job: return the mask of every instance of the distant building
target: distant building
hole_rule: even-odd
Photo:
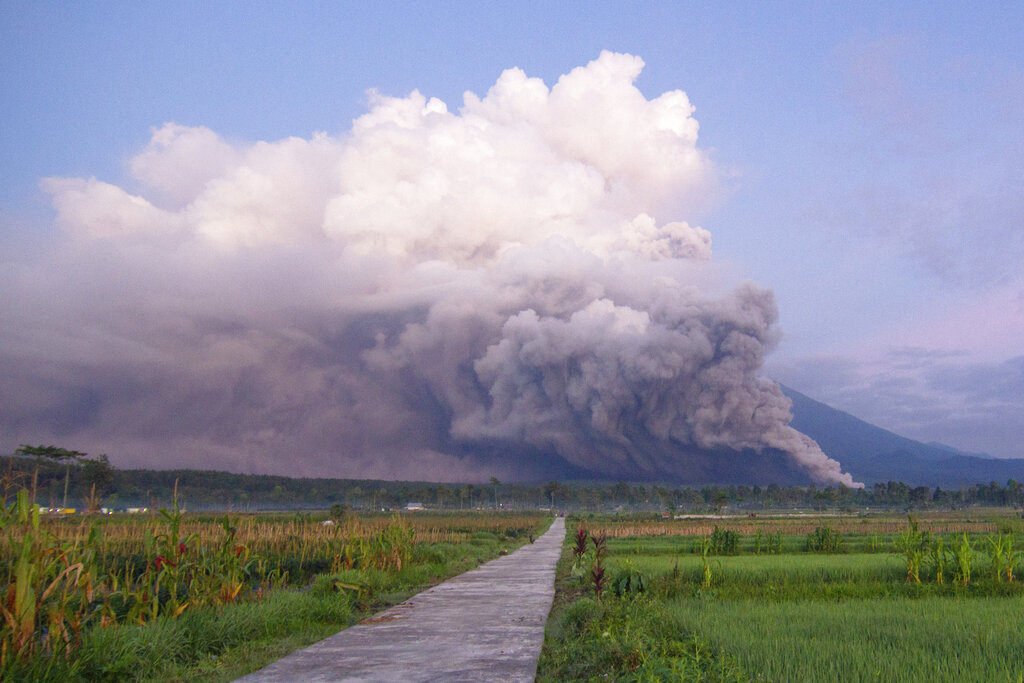
[[[427,509],[422,503],[418,502],[410,502],[406,504],[404,509],[407,511],[418,511]]]

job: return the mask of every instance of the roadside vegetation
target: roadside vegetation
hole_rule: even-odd
[[[537,680],[690,680],[713,681],[954,680],[1024,681],[1020,644],[1024,639],[1024,589],[1017,576],[1024,567],[1024,530],[1015,510],[975,512],[972,516],[934,513],[925,518],[863,515],[850,517],[666,520],[589,515],[571,517],[558,573],[556,603],[548,624]]]
[[[379,609],[532,539],[551,521],[540,513],[473,513],[355,514],[337,509],[334,520],[326,514],[229,515],[219,516],[185,514],[177,502],[152,514],[59,518],[47,516],[32,501],[31,489],[21,488],[0,509],[0,665],[1,680],[63,681],[88,680],[230,680],[353,623]]]

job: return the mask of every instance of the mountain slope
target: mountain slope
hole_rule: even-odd
[[[857,480],[869,485],[876,482],[901,481],[910,485],[924,485],[950,488],[993,481],[1004,483],[1009,479],[1024,480],[1024,459],[1003,460],[956,454],[946,447],[921,443],[878,427],[812,399],[786,386],[782,386],[783,393],[793,401],[793,427],[813,438],[829,456],[839,461]]]

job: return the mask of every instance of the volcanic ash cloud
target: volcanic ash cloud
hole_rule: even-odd
[[[789,427],[790,402],[758,372],[775,335],[776,312],[771,292],[751,284],[731,285],[711,261],[711,235],[685,221],[714,189],[713,168],[697,144],[698,126],[686,94],[674,90],[649,101],[633,84],[644,64],[638,57],[609,53],[547,85],[517,69],[506,70],[483,98],[468,92],[458,112],[417,92],[400,98],[371,94],[371,108],[345,134],[232,146],[208,129],[165,124],[128,166],[134,178],[122,188],[96,179],[47,178],[64,238],[50,256],[19,271],[24,294],[43,273],[51,274],[43,309],[59,299],[65,326],[23,313],[19,336],[8,335],[5,363],[17,364],[22,381],[44,387],[7,425],[34,442],[45,429],[78,447],[130,448],[208,466],[288,472],[441,479],[497,476],[524,478],[561,470],[627,478],[674,478],[690,471],[693,458],[743,458],[752,451],[783,450],[816,482],[855,484],[814,442]],[[65,334],[59,347],[38,340]]]

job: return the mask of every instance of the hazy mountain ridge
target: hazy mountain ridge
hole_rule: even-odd
[[[977,452],[965,451],[943,443],[934,441],[928,441],[926,445],[943,450],[947,451],[952,454],[966,456],[975,457],[985,459],[994,459],[995,457],[988,453],[984,452]]]
[[[912,485],[954,487],[992,481],[1004,483],[1009,479],[1024,480],[1024,459],[997,459],[978,454],[968,455],[942,444],[926,444],[899,435],[866,422],[811,398],[791,388],[780,385],[785,395],[793,401],[793,427],[817,441],[826,454],[840,462],[844,471],[850,472],[855,479],[869,485],[876,482],[899,481]]]

